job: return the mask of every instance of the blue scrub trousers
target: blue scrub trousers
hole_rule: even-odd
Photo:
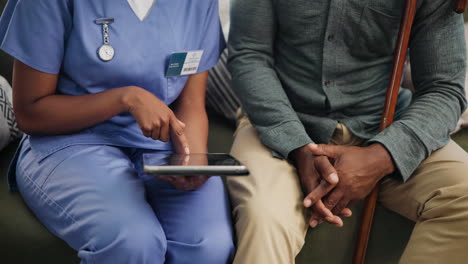
[[[27,139],[23,142],[16,167],[18,187],[25,201],[45,226],[54,234],[64,240],[77,251],[82,263],[110,264],[185,263],[218,264],[231,262],[234,252],[233,233],[227,196],[220,177],[211,177],[202,188],[194,191],[180,191],[173,188],[170,184],[142,174],[141,155],[146,151],[103,145],[74,145],[58,151],[41,160],[37,158]]]

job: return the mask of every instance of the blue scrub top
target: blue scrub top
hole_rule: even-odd
[[[145,19],[141,22],[126,0],[9,0],[0,21],[0,35],[1,49],[25,64],[42,72],[59,75],[57,93],[67,95],[81,95],[99,92],[123,86],[139,86],[151,92],[169,106],[180,94],[187,80],[187,76],[165,78],[165,73],[170,55],[174,52],[204,50],[198,72],[206,71],[215,65],[225,45],[218,15],[218,0],[157,0]],[[79,144],[102,144],[138,148],[161,150],[172,150],[172,144],[145,138],[133,116],[128,113],[123,113],[107,121],[72,135],[52,136],[29,136],[32,148],[40,159],[68,146]],[[115,48],[115,57],[106,63],[99,58],[97,51],[103,43],[102,26],[95,23],[97,18],[114,18],[115,22],[109,25],[110,44]]]

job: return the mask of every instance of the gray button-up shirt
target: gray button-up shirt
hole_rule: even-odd
[[[466,62],[463,16],[453,12],[453,0],[419,0],[411,38],[410,51],[413,79],[416,91],[413,97],[407,89],[400,92],[395,124],[379,134],[378,129],[384,103],[386,89],[391,69],[393,54],[405,1],[397,0],[234,0],[232,6],[232,19],[229,48],[230,56],[230,67],[233,77],[233,86],[240,98],[244,108],[265,145],[285,157],[293,150],[311,142],[328,143],[338,122],[342,122],[357,136],[384,145],[391,154],[398,169],[404,180],[408,179],[421,162],[433,152],[448,143],[450,134],[466,105],[464,94],[464,85]]]

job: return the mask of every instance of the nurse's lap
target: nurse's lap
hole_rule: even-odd
[[[138,224],[149,230],[163,234],[162,229],[150,206],[146,201],[144,184],[137,176],[132,164],[123,151],[114,147],[98,145],[78,145],[65,148],[50,155],[43,160],[38,161],[26,140],[23,144],[17,167],[17,180],[19,189],[25,201],[43,224],[53,233],[66,241],[76,250],[82,249],[89,243],[95,243],[96,247],[106,244],[113,240],[116,234],[124,231],[124,227],[131,228],[137,218]]]
[[[17,168],[17,174],[19,189],[28,204],[38,217],[53,232],[65,239],[64,234],[60,234],[61,230],[66,228],[67,223],[65,215],[78,222],[83,221],[84,226],[97,219],[103,219],[103,225],[110,219],[124,223],[128,221],[144,223],[150,228],[160,229],[159,224],[163,227],[167,239],[190,244],[210,233],[210,230],[218,230],[223,238],[232,237],[232,231],[230,213],[226,192],[219,177],[212,177],[200,189],[193,191],[180,191],[173,188],[169,183],[147,176],[143,177],[141,172],[140,151],[130,153],[137,158],[132,163],[127,150],[115,147],[102,145],[78,145],[69,147],[54,153],[43,160],[38,162],[30,148],[29,143],[25,140]],[[50,228],[55,225],[64,225],[60,227]]]

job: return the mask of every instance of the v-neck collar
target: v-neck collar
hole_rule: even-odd
[[[150,13],[155,4],[156,0],[127,0],[128,3],[130,7],[134,13],[139,19],[140,21],[144,21]]]

